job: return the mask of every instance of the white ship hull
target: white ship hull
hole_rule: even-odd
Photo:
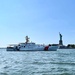
[[[57,51],[58,47],[59,46],[50,46],[48,49],[48,51]]]
[[[51,46],[46,50],[45,47],[37,48],[23,48],[17,49],[13,47],[7,47],[7,51],[53,51],[57,51],[58,47],[59,46]]]

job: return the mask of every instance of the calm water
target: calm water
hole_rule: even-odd
[[[66,50],[50,51],[43,51],[27,52],[16,52],[18,51],[14,52],[8,52],[5,50],[0,50],[0,75],[75,75],[75,50]]]

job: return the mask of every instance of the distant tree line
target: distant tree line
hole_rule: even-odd
[[[70,48],[75,48],[75,44],[68,44],[67,47]]]

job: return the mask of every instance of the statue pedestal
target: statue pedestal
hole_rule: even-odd
[[[59,40],[59,45],[63,45],[63,44],[62,40]]]

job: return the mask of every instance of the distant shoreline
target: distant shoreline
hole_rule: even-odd
[[[5,48],[0,48],[1,49],[7,49]]]

